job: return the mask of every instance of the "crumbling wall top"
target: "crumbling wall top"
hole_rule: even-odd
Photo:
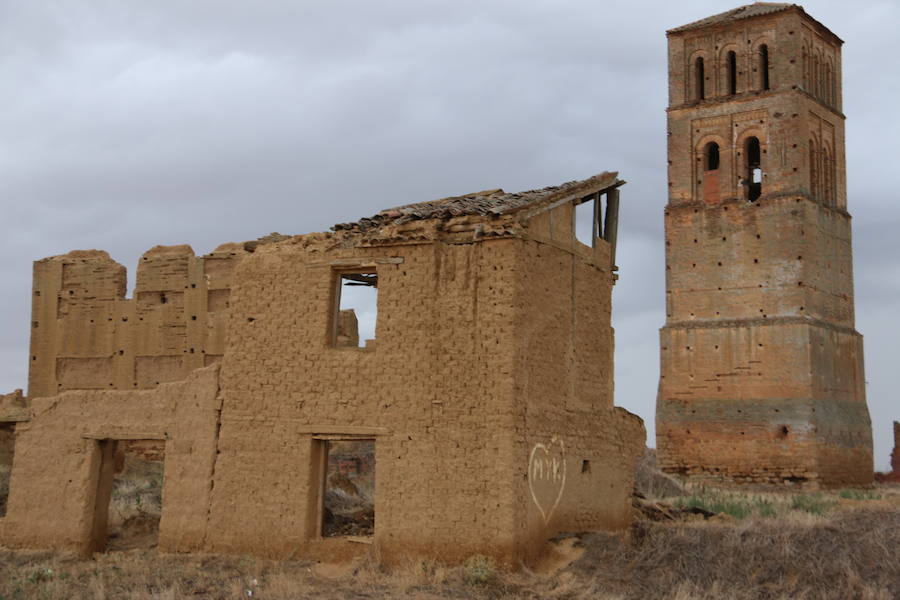
[[[144,257],[159,256],[195,256],[194,251],[190,245],[183,244],[169,246],[159,245],[155,246],[143,254]]]
[[[21,389],[17,389],[11,393],[0,395],[0,422],[13,422],[28,420],[28,410],[26,400]]]

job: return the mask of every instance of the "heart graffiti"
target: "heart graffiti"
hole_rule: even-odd
[[[548,444],[539,443],[534,446],[530,454],[528,470],[529,487],[533,501],[540,512],[545,524],[548,524],[563,495],[566,479],[565,447],[562,440],[554,436]]]

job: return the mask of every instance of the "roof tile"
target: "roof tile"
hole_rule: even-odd
[[[585,194],[590,194],[595,190],[615,187],[621,183],[616,172],[605,172],[584,180],[568,182],[560,185],[534,190],[512,193],[504,192],[501,188],[401,206],[386,209],[371,217],[362,219],[355,223],[337,224],[331,228],[337,230],[357,229],[366,230],[389,224],[400,224],[414,220],[433,219],[444,220],[459,216],[476,215],[484,216],[509,214],[525,208],[540,205],[585,190]]]
[[[782,11],[799,5],[788,3],[757,2],[752,4],[746,5],[678,27],[668,30],[668,33],[678,33],[717,24],[728,23],[742,19],[766,15]]]

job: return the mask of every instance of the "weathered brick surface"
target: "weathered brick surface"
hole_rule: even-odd
[[[73,389],[149,389],[163,382],[182,380],[191,370],[219,362],[225,350],[224,314],[227,309],[231,269],[245,252],[241,246],[224,245],[205,257],[195,257],[189,246],[156,247],[144,254],[138,265],[134,298],[125,298],[126,271],[103,251],[75,251],[35,262],[32,317],[31,366],[29,373],[29,397],[42,397]]]
[[[794,481],[832,484],[867,483],[872,479],[871,428],[865,402],[862,341],[854,326],[850,217],[846,210],[844,138],[841,108],[840,40],[798,7],[785,6],[771,13],[674,30],[669,33],[670,104],[669,109],[669,201],[666,209],[667,321],[661,332],[661,372],[657,410],[657,440],[661,466],[666,470],[738,481]],[[751,172],[749,139],[756,137],[760,148],[761,194],[754,202],[748,192]],[[700,98],[698,58],[703,58],[704,98]],[[768,56],[768,90],[762,76],[764,45]],[[729,52],[735,52],[734,94],[728,58]],[[709,143],[718,145],[718,165],[710,157]]]
[[[323,555],[344,552],[336,540],[315,540],[315,435],[350,426],[385,433],[376,435],[376,541],[386,562],[417,553],[455,562],[477,552],[491,554],[508,565],[532,557],[551,530],[623,527],[629,522],[630,469],[644,435],[638,419],[612,407],[612,331],[610,327],[611,276],[608,251],[601,241],[595,252],[573,245],[571,207],[565,206],[531,224],[528,241],[519,237],[471,244],[436,243],[324,250],[328,245],[311,239],[273,246],[244,259],[235,273],[229,348],[223,367],[224,408],[211,518],[210,550]],[[379,262],[379,311],[376,349],[329,348],[326,341],[336,276],[329,263],[366,265]],[[530,456],[539,443],[541,456],[566,462],[558,481],[543,481],[533,495],[528,481]],[[272,347],[286,348],[273,356]]]
[[[574,205],[599,193],[612,193],[622,182],[609,173],[581,182],[510,196],[498,190],[387,211],[337,231],[225,246],[200,259],[185,246],[155,248],[142,257],[134,299],[124,299],[125,270],[99,251],[77,252],[36,262],[30,423],[19,426],[9,516],[0,523],[0,543],[18,547],[56,547],[85,552],[98,546],[95,512],[110,451],[104,440],[117,440],[114,451],[159,453],[158,440],[164,442],[165,477],[159,549],[166,551],[210,551],[280,557],[338,558],[373,548],[349,539],[320,536],[325,446],[335,439],[375,439],[375,548],[385,563],[422,555],[453,562],[484,553],[511,567],[534,558],[547,538],[561,530],[621,529],[629,524],[634,463],[644,447],[643,423],[613,404],[613,332],[610,321],[613,274],[610,243],[599,237],[590,248],[574,238]],[[378,274],[377,340],[359,349],[356,314],[337,310],[341,276],[349,272]]]
[[[13,392],[8,394],[0,394],[0,423],[7,422],[14,423],[27,417],[27,403],[25,398],[21,389],[18,389]]]
[[[163,440],[165,444],[164,510],[160,524],[160,547],[172,551],[200,551],[206,535],[211,474],[215,455],[218,412],[218,365],[192,372],[183,382],[163,384],[152,390],[89,390],[69,391],[57,396],[31,399],[32,421],[17,424],[15,450],[6,518],[0,520],[0,541],[4,546],[26,548],[53,548],[85,553],[103,544],[92,532],[100,471],[101,440]]]

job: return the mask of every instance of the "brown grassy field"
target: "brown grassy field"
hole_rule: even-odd
[[[26,553],[0,549],[0,600],[21,599],[248,599],[293,600],[303,598],[503,598],[616,599],[862,599],[883,600],[900,598],[900,486],[880,485],[871,489],[813,493],[734,490],[696,486],[686,488],[676,484],[644,487],[644,496],[676,518],[660,521],[641,519],[624,535],[578,534],[559,536],[543,564],[514,573],[499,573],[489,560],[475,556],[462,566],[446,566],[427,561],[415,561],[388,571],[370,559],[340,566],[307,562],[275,562],[242,557],[159,555],[151,548],[154,537],[120,530],[112,548],[124,548],[87,559],[46,552]],[[158,486],[153,472],[122,483],[111,507],[120,523],[152,522],[160,507],[151,494]],[[695,509],[713,517],[690,514]]]

